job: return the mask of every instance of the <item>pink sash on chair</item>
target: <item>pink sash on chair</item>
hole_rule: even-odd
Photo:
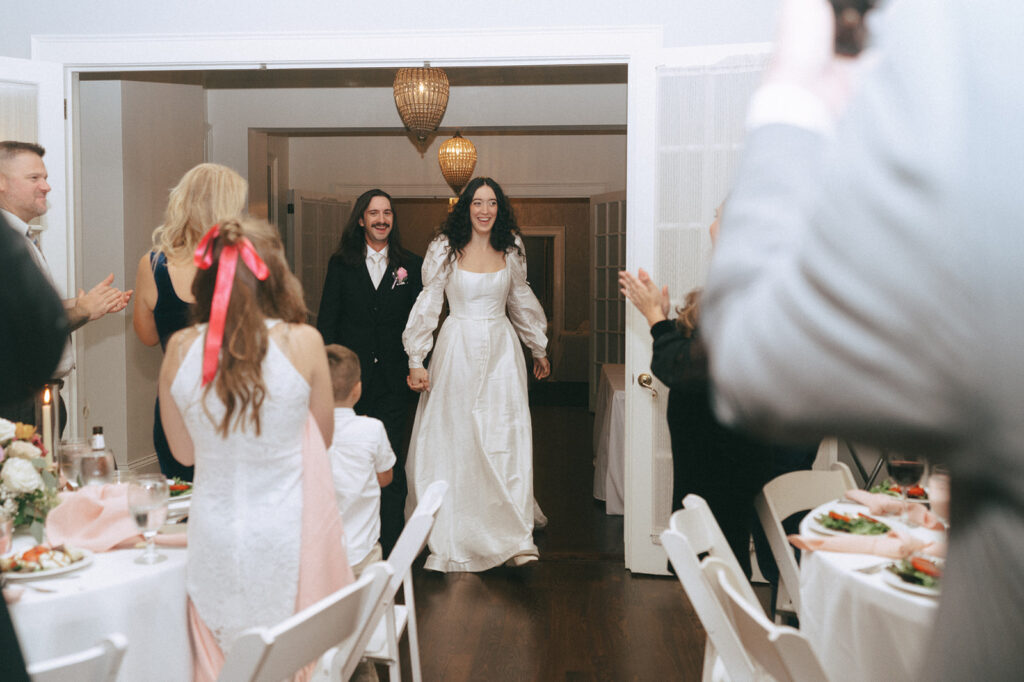
[[[341,517],[337,506],[329,460],[320,430],[314,418],[309,415],[303,437],[303,476],[302,480],[303,502],[301,532],[301,556],[296,604],[296,613],[353,582],[354,577],[347,558]],[[200,617],[190,600],[188,609],[193,655],[194,681],[199,682],[214,682],[224,663],[224,655],[214,637]],[[296,681],[309,679],[314,667],[308,666],[295,676]]]

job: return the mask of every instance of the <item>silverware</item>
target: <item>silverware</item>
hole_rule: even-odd
[[[856,569],[857,572],[868,575],[873,574],[879,572],[891,564],[892,562],[887,560],[883,562],[866,566]]]

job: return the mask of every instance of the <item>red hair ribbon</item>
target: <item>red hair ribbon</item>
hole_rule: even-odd
[[[269,273],[267,266],[249,240],[244,237],[235,244],[224,244],[219,259],[219,266],[212,301],[208,328],[204,351],[202,381],[204,386],[213,379],[217,371],[220,351],[222,346],[227,310],[231,294],[239,253],[247,266],[257,279],[261,281],[265,280]],[[219,223],[207,232],[197,246],[194,257],[197,267],[204,270],[210,268],[214,262],[212,242],[220,235]]]

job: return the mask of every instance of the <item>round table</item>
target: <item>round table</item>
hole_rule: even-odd
[[[801,592],[800,630],[808,637],[825,670],[833,681],[847,681],[917,679],[938,605],[937,597],[917,595],[885,583],[884,571],[867,574],[856,570],[886,562],[885,558],[872,555],[816,551],[803,553],[800,566]],[[889,516],[881,518],[887,524],[929,541],[944,541],[944,532],[927,530],[919,527],[907,528]],[[836,507],[834,502],[818,507],[805,517],[800,528],[801,534],[814,535],[811,519]],[[843,503],[843,511],[868,513],[867,507]]]
[[[191,679],[192,667],[186,608],[187,601],[185,582],[186,548],[159,547],[168,560],[153,566],[134,563],[141,550],[123,550],[94,554],[92,564],[76,572],[20,584],[56,590],[53,594],[26,589],[19,600],[9,608],[25,659],[29,664],[78,651],[92,646],[108,633],[119,632],[128,639],[127,650],[117,679],[122,682],[133,682],[138,680],[175,682]]]

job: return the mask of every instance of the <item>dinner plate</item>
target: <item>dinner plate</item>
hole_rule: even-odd
[[[852,536],[856,534],[828,528],[822,525],[815,517],[823,514],[827,515],[831,511],[835,511],[847,515],[856,514],[849,509],[850,504],[857,505],[855,501],[844,502],[824,508],[809,519],[808,528],[818,534],[829,536]],[[891,528],[894,526],[887,517],[886,519],[879,519]],[[846,508],[841,508],[838,504],[845,504]],[[868,509],[862,505],[858,505],[865,510]],[[863,537],[875,537],[866,535]]]
[[[86,567],[93,562],[93,552],[83,549],[80,550],[84,555],[82,559],[69,565],[60,567],[31,572],[5,572],[4,575],[7,580],[12,581],[26,581],[47,578],[77,571]]]
[[[925,596],[938,597],[941,593],[940,589],[936,588],[927,587],[905,581],[897,575],[886,569],[882,569],[882,580],[890,586],[909,592]]]

